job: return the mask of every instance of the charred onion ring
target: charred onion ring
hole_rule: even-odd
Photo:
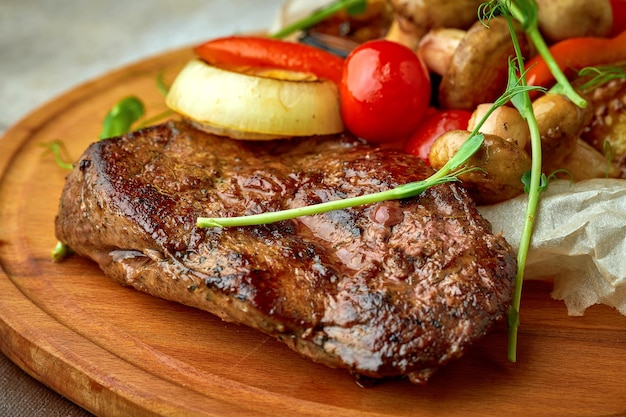
[[[327,52],[305,45],[262,37],[231,36],[208,41],[193,49],[198,58],[190,61],[180,73],[169,91],[166,102],[170,108],[190,120],[199,128],[208,132],[237,139],[264,140],[302,136],[335,134],[343,131],[337,84],[341,79],[343,60]]]

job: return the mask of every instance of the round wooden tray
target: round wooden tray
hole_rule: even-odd
[[[104,76],[79,87],[40,108],[8,131],[0,141],[0,349],[33,377],[97,415],[177,415],[194,416],[267,415],[353,416],[360,415],[422,416],[582,415],[587,416],[623,415],[626,411],[626,361],[626,318],[610,308],[599,306],[589,309],[584,317],[568,317],[563,303],[550,299],[550,282],[527,282],[523,297],[518,362],[514,365],[506,360],[506,330],[503,323],[464,356],[443,369],[425,386],[415,386],[405,380],[387,381],[370,388],[358,387],[347,373],[310,362],[273,339],[244,327],[225,323],[211,315],[139,293],[111,282],[89,261],[74,256],[59,264],[49,260],[55,242],[53,223],[65,174],[50,157],[42,157],[42,143],[62,139],[74,159],[98,136],[105,113],[120,99],[134,93],[146,103],[149,115],[157,114],[165,108],[155,82],[160,72],[170,81],[192,54],[187,50],[169,52]]]

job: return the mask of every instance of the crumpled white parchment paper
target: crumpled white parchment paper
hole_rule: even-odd
[[[573,183],[562,180],[554,182],[542,193],[525,271],[525,279],[554,278],[553,298],[565,301],[569,315],[582,315],[587,308],[595,304],[604,304],[613,307],[626,316],[626,179],[595,179]],[[528,198],[524,195],[496,205],[480,207],[482,215],[492,223],[494,233],[501,231],[509,243],[517,250],[519,244]]]

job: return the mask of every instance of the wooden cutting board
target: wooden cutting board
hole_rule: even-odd
[[[97,137],[105,114],[119,99],[134,93],[145,102],[152,117],[166,108],[155,83],[160,72],[168,82],[192,55],[184,50],[166,53],[87,83],[40,108],[8,131],[0,141],[0,349],[33,377],[95,414],[105,416],[179,415],[190,416],[264,415],[344,416],[371,415],[412,416],[563,416],[567,415],[594,416],[624,415],[626,411],[626,318],[610,308],[596,305],[582,317],[568,317],[563,303],[550,299],[551,282],[526,282],[523,297],[518,362],[514,364],[506,360],[506,330],[503,324],[467,352],[466,356],[442,369],[426,386],[415,386],[404,380],[388,381],[367,389],[357,386],[345,371],[329,369],[301,357],[275,340],[250,329],[225,323],[206,313],[152,297],[110,282],[91,262],[74,256],[61,263],[51,263],[50,252],[56,243],[52,224],[66,173],[49,157],[43,157],[41,143],[62,139],[74,160]]]

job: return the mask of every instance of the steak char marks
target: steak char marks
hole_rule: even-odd
[[[345,368],[358,377],[380,378],[406,376],[416,383],[425,381],[439,366],[461,355],[465,347],[484,335],[493,323],[505,314],[509,307],[516,268],[515,254],[503,237],[491,233],[489,224],[478,213],[465,191],[455,183],[433,187],[418,197],[363,206],[259,226],[199,229],[195,226],[197,217],[222,217],[274,211],[375,192],[430,176],[432,170],[418,159],[393,150],[378,149],[350,137],[324,137],[265,142],[234,141],[200,132],[184,122],[170,122],[127,135],[94,143],[86,151],[68,177],[56,221],[56,237],[80,255],[93,259],[109,277],[147,293],[211,312],[225,320],[247,325],[276,337],[305,356],[329,366]]]

